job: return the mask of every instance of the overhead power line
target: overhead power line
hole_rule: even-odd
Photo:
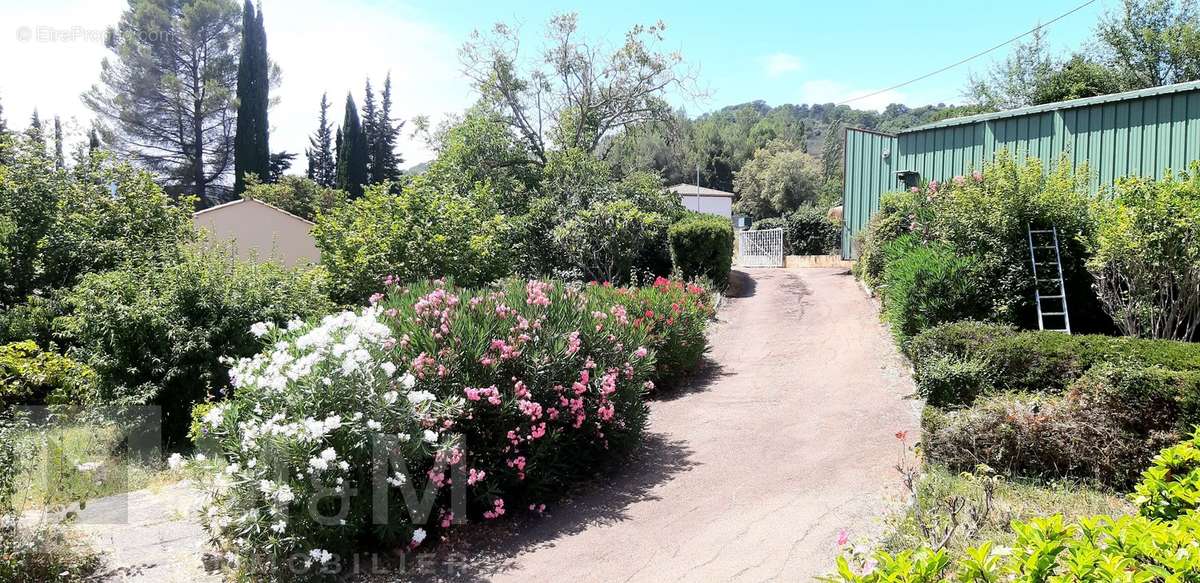
[[[1089,0],[1075,8],[1008,40],[967,57],[954,63],[912,79],[883,89],[842,101],[837,105],[843,105],[891,91],[928,78],[966,63],[1012,43],[1071,15],[1096,2],[1098,0]]]

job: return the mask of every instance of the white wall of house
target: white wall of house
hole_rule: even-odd
[[[262,259],[274,256],[288,266],[319,261],[320,255],[311,232],[315,224],[270,205],[250,199],[243,199],[197,212],[193,217],[193,223],[199,229],[207,232],[210,240],[214,242],[232,242],[239,257],[244,258],[256,257]]]
[[[682,205],[689,210],[712,214],[728,218],[732,218],[732,198],[723,196],[708,196],[702,195],[698,196],[694,195],[680,194]]]

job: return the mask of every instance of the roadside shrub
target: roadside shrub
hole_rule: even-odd
[[[1026,392],[1061,392],[1097,364],[1110,363],[1159,367],[1171,371],[1200,371],[1200,345],[1193,343],[1095,335],[1068,335],[1055,332],[1019,331],[1009,326],[976,322],[956,322],[928,329],[909,342],[908,353],[913,363],[914,377],[920,391],[926,396],[939,395],[930,403],[940,405],[969,404],[976,395],[1009,391]],[[957,387],[943,384],[935,386],[946,362],[961,363],[960,372],[974,371],[969,378],[960,376]]]
[[[787,253],[791,255],[820,255],[829,254],[840,246],[841,228],[839,224],[831,221],[824,210],[812,205],[803,205],[796,210],[786,216],[785,237],[787,244]]]
[[[906,346],[910,338],[926,328],[945,322],[978,316],[983,310],[974,291],[978,266],[971,258],[959,256],[942,244],[921,245],[911,236],[896,240],[884,250],[889,259],[880,290],[883,300],[884,316],[891,325],[893,334],[902,348]]]
[[[588,294],[594,298],[623,305],[631,316],[634,325],[643,327],[647,336],[647,345],[656,353],[654,377],[655,383],[674,384],[696,369],[708,346],[705,332],[709,321],[716,314],[711,302],[711,292],[702,286],[677,280],[670,280],[659,277],[649,287],[623,288],[600,285],[589,286]]]
[[[1001,547],[990,542],[953,554],[944,549],[925,547],[893,553],[880,551],[869,557],[838,557],[836,572],[824,580],[857,583],[909,582],[913,583],[1019,581],[1125,582],[1140,581],[1191,581],[1200,575],[1197,539],[1200,535],[1200,519],[1191,514],[1174,521],[1162,522],[1139,516],[1097,516],[1066,524],[1061,514],[1012,524],[1017,536],[1011,547]]]
[[[328,271],[335,301],[356,305],[383,288],[383,277],[392,275],[406,282],[435,277],[451,277],[465,285],[482,285],[512,273],[511,256],[503,242],[508,223],[487,201],[491,199],[490,191],[470,196],[441,193],[420,180],[395,194],[387,183],[368,187],[362,197],[319,217],[313,233],[321,253],[321,264]]]
[[[43,583],[51,581],[62,583],[94,581],[94,576],[102,564],[101,555],[86,545],[79,534],[71,532],[64,526],[43,522],[30,526],[19,524],[14,519],[0,524],[0,580],[9,583]]]
[[[262,324],[271,350],[239,362],[231,373],[236,388],[233,400],[210,409],[204,420],[231,465],[225,485],[217,490],[205,526],[224,549],[236,555],[241,573],[277,579],[291,576],[286,560],[312,573],[344,551],[382,545],[416,547],[425,539],[468,518],[490,520],[524,508],[539,511],[575,479],[596,473],[605,463],[631,451],[639,441],[648,414],[642,399],[656,361],[644,329],[622,304],[557,282],[511,281],[497,289],[469,290],[436,283],[389,288],[371,307],[284,326]]]
[[[733,231],[731,222],[718,216],[701,213],[689,213],[686,217],[671,226],[668,231],[672,261],[684,279],[708,278],[719,289],[723,290],[727,284],[732,265],[733,245]]]
[[[751,226],[751,230],[756,230],[787,229],[787,222],[785,218],[781,217],[768,217],[755,220]]]
[[[1086,169],[1075,170],[1064,158],[1046,173],[1041,162],[1033,158],[1020,162],[1003,151],[977,172],[942,183],[932,181],[907,193],[894,193],[882,198],[881,209],[861,240],[859,277],[874,287],[890,260],[884,250],[899,237],[909,233],[924,244],[941,244],[953,254],[970,258],[977,265],[973,304],[986,308],[981,318],[1027,327],[1036,326],[1027,226],[1058,228],[1062,262],[1073,328],[1078,331],[1109,330],[1111,325],[1098,307],[1091,276],[1085,266],[1086,244],[1094,231]]]
[[[226,249],[188,251],[180,263],[159,268],[130,268],[86,276],[65,298],[69,315],[56,319],[56,325],[74,345],[69,353],[96,371],[98,398],[107,405],[161,405],[165,437],[169,443],[177,443],[187,430],[191,405],[228,388],[228,366],[221,358],[248,356],[261,350],[261,341],[247,332],[252,323],[265,320],[279,321],[329,312],[325,274],[318,268],[289,269],[275,262],[239,261]]]
[[[94,402],[94,372],[87,367],[71,359],[54,352],[43,351],[33,340],[0,345],[0,411],[14,405],[54,405],[65,404],[84,405]]]
[[[1169,175],[1157,181],[1140,178],[1129,178],[1118,181],[1111,196],[1099,199],[1095,205],[1098,224],[1092,256],[1088,262],[1102,304],[1122,334],[1132,336],[1194,341],[1200,324],[1200,218],[1200,163],[1193,162],[1191,174]]]
[[[638,271],[649,271],[651,275],[670,275],[670,260],[654,260],[664,256],[667,246],[667,219],[663,215],[642,211],[631,201],[619,200],[612,202],[599,203],[579,212],[554,229],[554,240],[570,263],[580,270],[585,281],[610,282],[624,284],[635,280]]]
[[[1046,477],[1080,477],[1118,487],[1130,486],[1157,451],[1187,434],[1200,417],[1197,397],[1200,393],[1200,373],[1167,371],[1157,367],[1130,367],[1104,364],[1093,368],[1062,395],[1008,393],[982,397],[972,407],[944,412],[928,408],[923,423],[928,457],[964,471],[983,463],[1005,474]]]
[[[1175,520],[1196,510],[1200,502],[1200,428],[1189,439],[1163,450],[1154,459],[1151,466],[1142,474],[1141,480],[1129,498],[1139,507],[1139,513],[1148,518],[1162,520]]]

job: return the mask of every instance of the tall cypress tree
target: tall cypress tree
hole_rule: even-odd
[[[239,194],[245,190],[246,174],[254,174],[265,181],[269,173],[270,157],[268,140],[269,126],[266,114],[269,101],[269,63],[266,53],[266,44],[261,15],[249,0],[245,0],[243,9],[241,50],[239,59],[237,91],[238,105],[234,151],[234,166],[235,174],[234,193]]]
[[[30,125],[26,133],[28,137],[37,143],[42,154],[45,155],[45,136],[42,123],[36,107],[31,116]]]
[[[63,169],[65,165],[62,128],[59,116],[54,116],[54,153],[55,165],[57,169]]]
[[[364,186],[368,181],[368,148],[365,134],[362,128],[357,108],[352,96],[348,93],[345,110],[345,119],[341,131],[342,138],[337,167],[337,187],[349,193],[350,197],[357,197],[362,195]]]
[[[310,139],[310,147],[306,149],[306,155],[308,162],[307,177],[323,186],[329,187],[334,185],[336,178],[336,166],[333,149],[333,139],[332,130],[328,120],[328,105],[327,94],[323,94],[320,106],[319,125],[318,129]]]
[[[392,100],[390,72],[385,80],[381,97],[381,102],[377,118],[374,124],[375,130],[370,143],[372,154],[371,179],[372,184],[389,180],[396,180],[401,174],[400,165],[404,159],[395,153],[396,144],[403,122],[394,123],[391,114]]]
[[[374,94],[369,77],[365,81],[365,96],[361,119],[361,123],[364,137],[367,144],[367,154],[368,184],[373,184],[374,168],[374,149],[372,146],[375,140],[377,131],[376,126],[378,114]]]

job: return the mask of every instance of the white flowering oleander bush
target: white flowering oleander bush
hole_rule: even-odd
[[[537,280],[511,282],[493,290],[464,290],[436,282],[404,288],[392,285],[364,309],[325,317],[317,322],[262,323],[254,327],[274,348],[233,366],[234,398],[206,409],[198,433],[215,441],[229,464],[217,481],[205,521],[210,534],[239,572],[281,578],[322,572],[351,549],[416,547],[428,536],[467,521],[496,519],[515,507],[539,510],[571,483],[636,446],[648,414],[641,396],[652,387],[655,353],[647,348],[647,328],[609,295]]]

